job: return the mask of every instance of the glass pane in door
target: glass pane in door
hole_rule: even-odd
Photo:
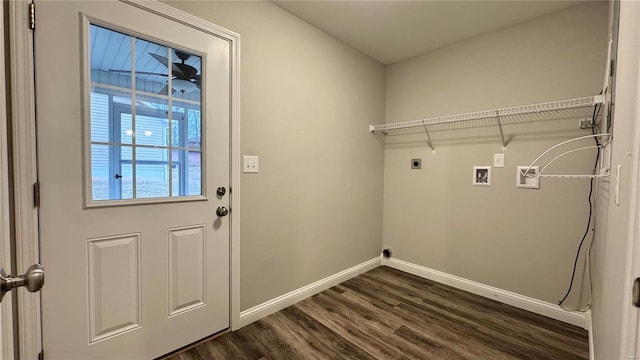
[[[201,145],[203,141],[201,111],[202,57],[193,53],[97,25],[90,24],[90,63],[91,85],[89,126],[90,130],[91,182],[90,197],[92,201],[172,197],[202,195],[202,172]]]

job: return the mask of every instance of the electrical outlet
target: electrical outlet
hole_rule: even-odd
[[[584,119],[582,119],[579,121],[579,125],[580,129],[587,129],[592,128],[594,127],[593,120],[588,118]]]
[[[243,156],[243,172],[246,173],[258,173],[259,171],[259,157],[257,156],[245,156],[247,155]]]
[[[494,156],[493,167],[500,168],[504,168],[505,164],[505,154],[494,154]]]

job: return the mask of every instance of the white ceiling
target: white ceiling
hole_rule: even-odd
[[[383,63],[389,65],[444,46],[456,42],[567,8],[582,1],[526,1],[522,0],[500,1],[374,1],[359,0],[361,1],[272,1],[274,4]]]

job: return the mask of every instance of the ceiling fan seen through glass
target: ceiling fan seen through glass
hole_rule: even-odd
[[[201,89],[201,74],[198,74],[198,69],[195,67],[186,63],[194,55],[174,49],[174,53],[179,60],[179,62],[173,62],[171,70],[172,81],[171,82],[172,93],[179,91],[183,94]],[[169,60],[165,57],[156,53],[148,52],[148,54],[161,64],[168,69]],[[168,73],[151,72],[141,71],[136,71],[136,75],[148,75],[168,77]],[[167,80],[166,86],[157,93],[162,94],[167,94],[168,92],[169,84]],[[131,70],[126,70],[110,69],[109,72],[126,73],[131,73]]]

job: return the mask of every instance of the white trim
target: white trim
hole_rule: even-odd
[[[637,100],[637,96],[640,92],[638,85],[640,81],[640,71],[637,71],[637,75],[635,92],[636,96],[635,109],[635,117],[629,120],[635,123],[632,147],[631,173],[629,179],[628,220],[626,247],[625,279],[623,285],[623,298],[620,344],[620,350],[621,358],[636,359],[640,358],[640,343],[636,340],[640,334],[639,310],[631,304],[632,292],[632,284],[635,278],[640,276],[640,178],[640,127],[637,122],[640,118],[640,101]],[[616,194],[616,199],[619,200],[619,178],[620,171],[618,171]],[[636,32],[640,28],[636,26]],[[616,205],[620,206],[618,200]],[[640,66],[637,62],[635,66]],[[621,165],[618,165],[619,170]]]
[[[84,205],[84,209],[104,208],[111,207],[131,206],[138,205],[159,204],[170,203],[193,202],[207,201],[208,197],[201,195],[187,195],[185,196],[175,196],[152,198],[143,198],[108,200],[92,200],[88,199]],[[83,194],[86,196],[90,196],[91,192]],[[204,190],[204,180],[201,188]],[[169,149],[161,149],[165,151]]]
[[[231,330],[236,330],[241,327],[240,322],[240,246],[241,242],[240,237],[241,232],[240,221],[241,172],[242,168],[241,155],[241,136],[240,136],[241,124],[241,38],[239,34],[229,32],[228,36],[233,40],[231,51],[231,81],[232,85],[231,102],[231,117],[232,119],[230,131],[231,151],[230,158],[231,185],[229,190],[230,202],[230,206],[233,210],[229,217],[230,219],[231,247],[230,269],[231,291],[230,298],[231,318],[230,320]]]
[[[585,319],[585,322],[584,329],[590,332],[591,332],[592,328],[592,320],[591,311],[590,309],[584,312]]]
[[[380,256],[372,259],[310,284],[280,296],[261,304],[244,311],[240,312],[240,327],[244,326],[261,319],[329,288],[368,271],[376,268],[381,265]]]
[[[585,314],[578,312],[570,312],[563,310],[557,305],[546,302],[508,291],[486,285],[473,281],[432,269],[404,261],[395,259],[384,260],[383,265],[434,281],[506,304],[535,313],[570,324],[581,327],[585,327]]]
[[[14,187],[13,191],[15,212],[15,233],[16,269],[19,274],[32,264],[39,263],[38,214],[33,205],[33,185],[37,180],[37,173],[35,133],[35,114],[33,34],[29,27],[28,18],[29,1],[10,1],[9,8],[10,28],[9,32],[10,50],[12,123]],[[40,295],[19,291],[18,296],[19,350],[22,359],[37,359],[41,346]]]
[[[11,273],[10,233],[9,178],[9,155],[6,112],[7,110],[5,99],[6,91],[5,70],[4,55],[0,59],[0,86],[0,265],[4,267],[7,273]],[[7,294],[0,305],[0,359],[10,359],[14,357],[14,352],[13,315],[12,298],[11,294]],[[0,28],[4,32],[4,6],[0,6]],[[6,50],[4,41],[4,37],[0,37],[0,48],[3,55],[6,54]]]
[[[588,310],[585,314],[585,326],[588,332],[589,354],[589,356],[590,360],[595,360],[594,338],[593,335],[592,321],[591,310]]]

